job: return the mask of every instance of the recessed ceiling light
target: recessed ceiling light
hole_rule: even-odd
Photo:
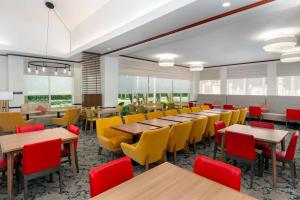
[[[224,7],[228,7],[231,6],[231,3],[229,2],[225,2],[221,5]]]
[[[163,58],[159,59],[158,65],[162,67],[173,67],[174,65],[174,59],[172,58]]]

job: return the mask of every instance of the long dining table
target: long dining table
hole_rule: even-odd
[[[63,128],[55,128],[51,129],[47,129],[40,131],[31,132],[24,134],[9,134],[11,135],[0,136],[0,146],[3,154],[7,156],[7,184],[8,200],[13,200],[13,169],[14,155],[22,151],[25,144],[26,145],[45,141],[57,139],[61,139],[63,144],[69,143],[70,145],[71,162],[72,170],[74,177],[76,176],[77,172],[75,161],[75,153],[74,140],[78,138],[78,136],[74,134]]]
[[[272,156],[272,169],[273,187],[277,187],[277,176],[276,155],[276,145],[282,141],[284,141],[286,136],[288,133],[288,131],[284,130],[270,129],[254,127],[246,125],[234,124],[218,131],[221,135],[222,136],[221,149],[221,153],[224,159],[225,134],[227,130],[228,131],[240,133],[244,134],[253,135],[254,139],[259,142],[271,145]]]
[[[255,200],[255,198],[241,192],[237,191],[201,176],[167,162],[162,164],[139,175],[119,185],[96,196],[89,200],[115,200],[119,199],[126,200],[133,200],[131,199],[140,200],[150,199],[161,200],[170,200],[174,199],[189,200],[207,199],[214,200]]]

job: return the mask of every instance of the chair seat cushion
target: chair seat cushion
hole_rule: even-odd
[[[111,143],[113,147],[117,147],[121,145],[119,144],[123,142],[127,143],[131,143],[131,137],[129,137],[125,135],[121,134],[123,135],[116,135],[109,138]]]
[[[282,160],[284,159],[286,155],[286,151],[284,151],[276,150],[276,158]],[[264,154],[268,156],[269,157],[271,157],[272,153],[271,149],[268,148],[264,150]]]

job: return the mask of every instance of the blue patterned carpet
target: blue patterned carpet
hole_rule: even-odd
[[[92,135],[81,132],[78,149],[78,153],[80,169],[79,173],[75,179],[73,177],[68,163],[63,164],[64,171],[64,175],[63,179],[64,185],[63,193],[59,195],[58,179],[57,175],[53,177],[53,182],[49,183],[47,178],[43,178],[31,181],[29,184],[29,195],[31,199],[48,200],[65,200],[67,199],[82,200],[89,198],[89,184],[88,173],[91,168],[109,161],[110,157],[108,152],[104,151],[100,157],[98,154],[98,144],[95,133]],[[276,199],[280,200],[295,199],[300,200],[300,140],[298,140],[296,159],[297,174],[298,176],[296,189],[293,188],[291,184],[290,172],[288,166],[283,171],[279,162],[278,165],[278,186],[275,190],[271,186],[272,181],[271,168],[267,171],[265,171],[263,177],[254,176],[254,181],[253,188],[249,190],[250,182],[250,174],[246,167],[238,163],[238,167],[242,167],[243,174],[242,187],[241,191],[262,200]],[[196,154],[192,151],[190,156],[182,152],[178,154],[177,163],[178,166],[191,170],[193,169],[193,163],[196,155],[200,155],[212,156],[213,148],[212,146],[204,149],[199,144]],[[0,180],[0,199],[2,200],[7,199],[6,184],[6,180]],[[135,175],[141,174],[144,170],[142,166],[136,165],[134,167]],[[23,192],[16,193],[16,185],[15,187],[15,199],[18,200],[23,199]],[[150,168],[155,167],[161,163],[151,164]],[[172,156],[168,154],[168,160],[172,162]],[[115,157],[121,157],[124,155],[120,152]],[[284,125],[275,127],[285,129]],[[289,136],[286,140],[286,146],[289,142]],[[290,136],[293,130],[289,128]]]

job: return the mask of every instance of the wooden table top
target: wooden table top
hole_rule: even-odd
[[[160,119],[172,121],[179,122],[185,122],[190,121],[193,119],[191,118],[182,117],[176,116],[164,116],[166,117],[161,117]]]
[[[274,144],[281,142],[285,137],[288,133],[288,131],[282,130],[271,129],[263,128],[253,127],[246,125],[245,125],[236,124],[220,130],[218,132],[222,134],[226,132],[224,131],[230,131],[245,134],[253,135],[255,139],[261,141]]]
[[[148,125],[140,123],[132,123],[130,124],[126,124],[118,126],[113,126],[110,128],[117,130],[128,133],[134,135],[139,135],[145,131],[150,130],[158,129],[160,127]]]
[[[19,151],[23,149],[24,145],[51,140],[61,138],[63,143],[64,142],[69,141],[78,138],[78,136],[74,134],[63,128],[55,128],[51,129],[46,129],[41,131],[37,131],[24,134],[13,134],[2,136],[0,136],[0,144],[2,152],[3,153],[7,153],[17,151]]]
[[[24,111],[20,112],[24,115],[31,114],[39,114],[43,112],[41,111],[36,110],[32,110],[30,111]]]
[[[201,199],[220,200],[253,200],[256,199],[245,194],[232,189],[193,173],[185,169],[181,168],[169,163],[164,163],[131,179],[101,194],[90,199],[91,200],[115,200],[119,199],[126,200],[133,200],[131,199],[140,200],[175,200],[197,200]]]
[[[116,113],[114,112],[119,113],[120,111],[120,109],[118,108],[101,108],[103,109],[99,108],[101,109],[95,109],[95,113],[96,112],[99,114]]]
[[[206,118],[206,116],[202,115],[188,114],[178,114],[175,116],[181,117],[190,118],[197,119],[202,118]]]
[[[223,110],[225,111],[221,110],[204,110],[206,111],[201,111],[207,113],[212,113],[219,114],[231,112],[230,110]]]
[[[197,112],[191,113],[189,114],[197,115],[201,115],[209,117],[212,116],[220,115],[221,114],[210,112],[206,112],[200,111],[202,112]]]
[[[138,123],[149,125],[153,126],[162,127],[170,126],[176,124],[180,123],[178,122],[172,121],[160,119],[149,119],[151,120],[147,120],[139,122]]]

